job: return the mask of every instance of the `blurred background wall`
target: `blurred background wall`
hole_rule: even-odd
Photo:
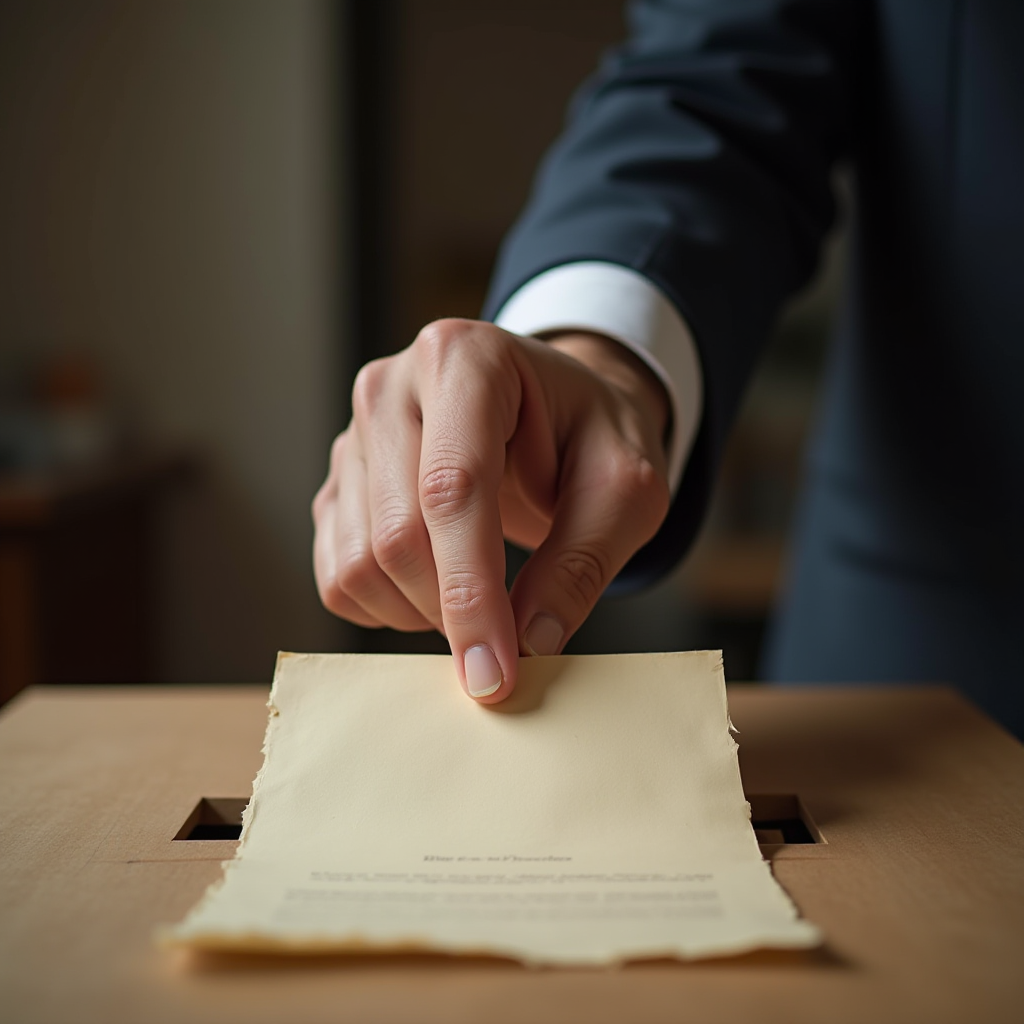
[[[329,440],[341,426],[346,357],[336,332],[347,299],[337,237],[337,197],[344,188],[344,162],[335,156],[341,101],[333,62],[340,24],[326,0],[41,0],[5,0],[0,7],[0,364],[11,377],[69,352],[92,361],[106,401],[139,447],[185,446],[199,469],[192,483],[167,489],[157,521],[157,678],[171,680],[269,680],[277,649],[328,649],[344,642],[343,629],[319,608],[311,576],[309,502],[325,471]]]

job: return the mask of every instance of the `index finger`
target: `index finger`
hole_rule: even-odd
[[[504,469],[505,445],[514,433],[521,394],[518,374],[500,339],[468,322],[450,321],[435,325],[433,333],[425,336],[421,348],[425,364],[419,398],[423,424],[418,496],[436,564],[443,623],[462,683],[470,695],[491,704],[505,698],[514,689],[518,667],[518,644],[513,612],[505,586],[505,558],[498,492]]]

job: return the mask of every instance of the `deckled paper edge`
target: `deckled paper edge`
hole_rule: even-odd
[[[224,885],[230,871],[234,868],[242,853],[256,813],[257,797],[268,767],[271,737],[277,726],[280,712],[275,702],[284,660],[297,656],[291,652],[279,652],[275,666],[275,672],[267,700],[268,718],[261,750],[263,760],[252,783],[252,793],[242,813],[242,827],[238,845],[231,859],[221,861],[221,876],[210,884],[197,902],[191,906],[183,919],[176,924],[158,926],[154,937],[157,944],[164,947],[208,948],[201,942],[182,933],[192,918],[198,915]],[[246,936],[241,936],[237,944],[249,948],[250,942]],[[218,948],[224,949],[230,939],[226,934]]]
[[[537,955],[513,946],[504,946],[499,943],[452,947],[439,946],[435,941],[409,936],[388,941],[369,939],[357,932],[345,938],[309,935],[294,939],[270,938],[259,932],[206,932],[193,939],[171,943],[171,946],[201,953],[227,953],[277,955],[299,958],[306,956],[385,955],[421,954],[453,958],[487,957],[514,961],[528,968],[559,967],[617,967],[648,960],[669,959],[681,962],[694,962],[735,957],[765,950],[803,951],[821,946],[821,932],[814,924],[796,915],[794,920],[805,926],[803,936],[794,935],[790,940],[751,938],[738,946],[733,940],[716,945],[702,946],[698,953],[679,946],[653,946],[618,955]]]
[[[523,951],[495,945],[449,949],[438,946],[434,940],[411,935],[389,941],[352,934],[345,938],[308,934],[293,940],[271,937],[261,932],[205,932],[189,935],[184,934],[187,925],[221,889],[241,856],[256,813],[257,796],[268,767],[270,741],[281,713],[275,702],[286,659],[306,657],[293,652],[279,652],[267,704],[268,718],[262,749],[263,761],[253,781],[253,792],[242,814],[242,830],[239,843],[232,858],[221,863],[222,876],[209,885],[201,898],[177,925],[158,927],[155,938],[158,944],[166,948],[182,948],[199,952],[232,952],[289,955],[293,956],[342,954],[357,955],[425,954],[461,957],[481,956],[515,960],[527,967],[536,968],[548,965],[569,966],[613,967],[643,960],[665,958],[681,961],[696,961],[725,956],[732,957],[764,949],[809,949],[820,945],[825,939],[820,929],[801,915],[799,907],[774,875],[769,861],[762,857],[761,864],[791,909],[794,922],[803,926],[805,935],[790,941],[753,939],[739,946],[731,943],[693,953],[678,947],[662,947],[632,952],[626,955],[588,958],[547,956],[537,957]],[[736,774],[743,793],[735,728],[729,711],[727,686],[724,677],[724,654],[720,649],[679,653],[714,657],[711,672],[721,676],[722,711],[733,753]],[[745,800],[748,821],[753,813],[749,802]]]
[[[268,719],[261,750],[263,761],[253,781],[252,795],[242,814],[242,827],[239,844],[232,859],[224,862],[225,870],[239,858],[246,844],[249,832],[255,819],[257,795],[261,787],[268,767],[271,736],[277,727],[280,714],[276,699],[284,661],[297,656],[290,652],[279,652],[276,663],[274,676],[267,701]]]

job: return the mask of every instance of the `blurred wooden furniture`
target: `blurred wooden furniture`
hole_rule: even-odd
[[[155,502],[164,487],[190,469],[192,461],[182,453],[162,453],[114,461],[91,469],[0,477],[0,704],[32,683],[122,682],[152,679],[154,664],[154,553],[152,532]]]
[[[1024,748],[950,691],[938,689],[775,689],[732,686],[729,695],[747,794],[771,816],[804,818],[817,842],[794,842],[781,823],[761,836],[777,877],[806,916],[823,928],[828,944],[812,953],[758,953],[709,963],[649,962],[615,970],[529,970],[501,961],[433,957],[295,958],[195,957],[161,950],[151,940],[155,926],[179,919],[219,873],[234,841],[183,839],[197,823],[218,836],[217,814],[244,803],[260,763],[267,688],[115,689],[39,688],[20,696],[0,717],[0,908],[0,1018],[23,1023],[281,1022],[537,1022],[821,1022],[1018,1022],[1024,996]]]

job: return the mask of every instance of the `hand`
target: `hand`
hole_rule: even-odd
[[[329,475],[313,501],[315,575],[320,596],[327,609],[359,625],[407,630],[439,629],[448,639],[462,684],[469,694],[489,704],[504,699],[515,686],[519,654],[558,654],[628,558],[653,535],[669,509],[663,441],[668,414],[668,398],[661,383],[639,358],[615,342],[597,335],[570,334],[546,342],[517,336],[484,322],[445,320],[428,325],[407,350],[364,366],[354,382],[352,423],[333,443]],[[533,551],[508,594],[505,588],[504,537]]]

